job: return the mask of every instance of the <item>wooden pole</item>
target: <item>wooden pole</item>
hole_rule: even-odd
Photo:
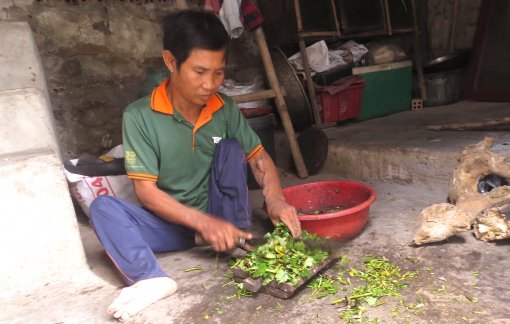
[[[331,3],[334,16],[335,23],[336,27],[337,35],[339,38],[341,35],[339,21],[337,15],[336,9],[335,0],[331,0]]]
[[[389,35],[391,36],[393,32],[392,30],[391,19],[390,15],[389,8],[388,0],[384,0],[384,4],[386,15],[386,19],[388,34]]]
[[[298,28],[298,32],[301,32],[303,28],[302,27],[301,13],[300,12],[299,0],[294,0],[295,9],[297,22]]]
[[[306,48],[305,43],[303,38],[300,38],[299,43],[300,51],[303,65],[305,73],[305,76],[309,93],[315,124],[318,125],[322,124],[322,121],[320,117],[320,111],[317,103],[315,91],[315,87],[312,79]]]
[[[419,32],[417,20],[417,11],[416,7],[415,0],[411,0],[412,4],[413,17],[414,25],[414,44],[415,58],[418,77],[418,81],[420,90],[421,98],[423,101],[427,100],[427,95],[423,71],[423,67],[420,48],[419,39]]]
[[[454,6],[453,11],[451,28],[450,33],[449,52],[450,53],[452,53],[454,50],[454,44],[456,28],[457,18],[458,14],[458,10],[459,0],[454,0]]]
[[[262,28],[263,27],[258,27],[254,32],[259,47],[269,82],[271,87],[276,93],[276,99],[275,99],[278,111],[288,139],[290,144],[291,151],[296,167],[299,178],[306,178],[308,175],[295,134],[285,101],[281,92],[279,84],[270,55]]]

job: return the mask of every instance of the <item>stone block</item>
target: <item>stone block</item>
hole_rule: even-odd
[[[0,160],[0,206],[2,206],[2,226],[0,226],[0,258],[1,262],[0,271],[0,291],[5,292],[22,289],[28,287],[44,285],[49,282],[78,278],[88,269],[75,214],[61,164],[59,159],[49,148],[45,155],[21,158],[4,159]]]
[[[39,54],[29,25],[25,22],[0,22],[0,39],[2,43],[0,47],[0,65],[2,68],[2,76],[0,79],[0,91],[7,90],[29,88],[35,88],[45,92],[46,88],[45,78]]]
[[[14,90],[0,91],[0,143],[0,155],[10,154],[22,151],[27,151],[36,149],[49,148],[58,151],[57,145],[52,126],[52,116],[48,114],[47,109],[48,103],[46,98],[40,90],[36,89],[24,89],[20,90]]]

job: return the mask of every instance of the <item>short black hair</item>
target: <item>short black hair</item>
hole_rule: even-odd
[[[173,13],[168,15],[164,18],[162,23],[164,32],[163,43],[164,50],[170,51],[176,59],[177,65],[177,70],[186,61],[193,49],[202,49],[216,51],[225,50],[225,60],[228,51],[230,39],[228,34],[219,18],[213,14],[203,11],[198,11],[186,10]]]

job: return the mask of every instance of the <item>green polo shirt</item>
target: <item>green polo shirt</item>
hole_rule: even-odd
[[[174,109],[167,96],[166,89],[170,79],[167,79],[148,96],[129,105],[124,112],[123,119],[123,139],[125,158],[125,166],[129,178],[152,181],[156,181],[158,188],[183,204],[207,212],[210,171],[215,147],[224,138],[232,138],[237,140],[243,147],[248,163],[263,150],[260,139],[250,127],[238,107],[229,96],[216,92],[209,100],[203,109],[195,126],[185,120],[181,114]]]

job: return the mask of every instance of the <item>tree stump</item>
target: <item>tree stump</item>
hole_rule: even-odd
[[[476,238],[485,241],[499,240],[501,239],[510,238],[510,221],[506,221],[506,215],[510,210],[510,201],[507,200],[506,202],[485,210],[476,218],[474,226],[474,231]]]
[[[489,175],[496,175],[506,179],[510,179],[510,168],[506,162],[506,158],[489,151],[495,140],[487,136],[483,141],[475,145],[468,146],[461,154],[459,159],[460,164],[454,172],[450,184],[448,200],[449,204],[442,204],[430,206],[423,211],[420,216],[422,220],[420,229],[410,245],[419,245],[443,240],[458,233],[469,230],[471,225],[475,225],[475,234],[477,238],[486,241],[506,238],[510,237],[509,231],[510,223],[505,221],[506,215],[510,210],[510,186],[497,187],[488,193],[480,193],[478,187],[480,180]]]
[[[432,205],[423,210],[420,216],[422,220],[421,228],[419,230],[411,245],[419,245],[443,240],[458,233],[466,231],[470,229],[471,225],[470,219],[468,213],[457,209],[454,205],[446,203]]]

